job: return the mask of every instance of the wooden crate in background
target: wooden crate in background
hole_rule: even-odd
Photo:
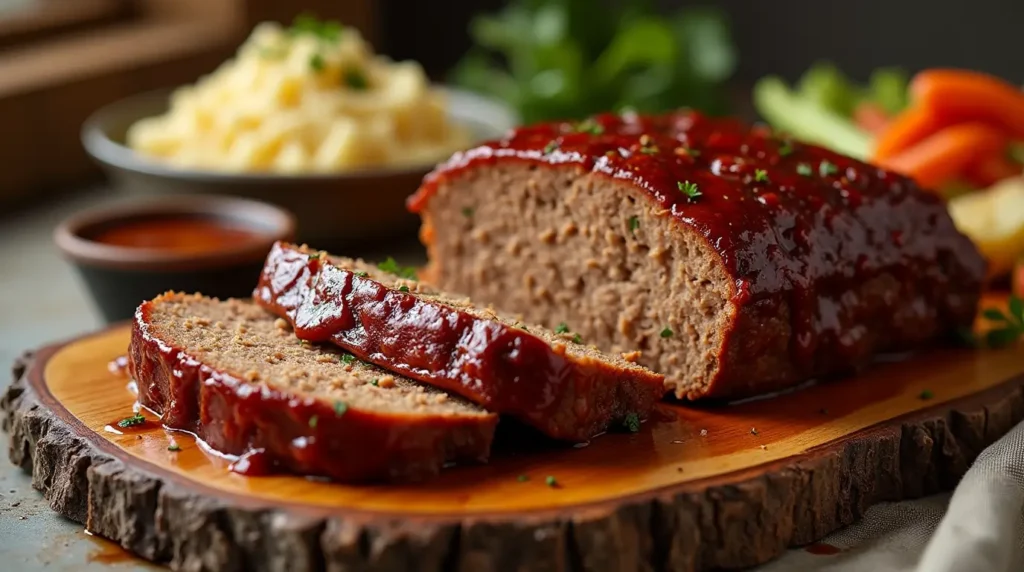
[[[0,205],[36,200],[99,178],[100,173],[81,147],[78,134],[83,121],[98,107],[135,93],[192,82],[230,56],[256,23],[267,20],[289,22],[298,13],[307,11],[357,27],[372,43],[378,36],[373,0],[308,0],[293,2],[274,0],[32,0],[23,11],[0,13]]]

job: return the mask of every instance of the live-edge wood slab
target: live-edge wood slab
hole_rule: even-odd
[[[181,570],[540,570],[698,570],[745,567],[766,561],[791,546],[807,544],[853,521],[875,502],[917,497],[953,487],[978,453],[1024,417],[1024,347],[996,351],[938,350],[875,366],[859,377],[807,387],[787,394],[730,405],[692,407],[672,406],[638,433],[612,433],[594,440],[589,446],[497,453],[488,465],[449,468],[437,481],[415,485],[350,486],[289,476],[245,477],[227,471],[228,461],[204,449],[188,435],[161,429],[153,416],[138,430],[116,428],[116,421],[132,414],[134,399],[125,379],[108,369],[108,363],[125,352],[130,329],[125,324],[27,355],[15,366],[15,381],[0,403],[11,438],[10,460],[33,473],[33,485],[44,493],[54,509],[141,556]]]

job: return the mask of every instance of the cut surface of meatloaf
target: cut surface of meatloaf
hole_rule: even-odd
[[[663,377],[618,356],[605,355],[587,346],[572,332],[555,333],[494,314],[491,310],[473,306],[466,299],[446,295],[414,280],[385,271],[363,261],[335,257],[293,245],[277,243],[269,255],[254,296],[257,303],[292,322],[297,336],[306,340],[333,342],[356,356],[412,378],[458,394],[494,412],[514,416],[555,439],[574,441],[589,440],[619,421],[645,420],[663,391]]]
[[[808,379],[847,373],[866,365],[877,353],[913,349],[972,322],[980,296],[985,263],[971,242],[956,230],[941,200],[903,176],[733,120],[709,118],[693,111],[655,116],[601,114],[579,124],[554,123],[529,126],[456,155],[429,174],[407,205],[422,216],[421,238],[429,254],[424,280],[547,326],[563,321],[606,352],[642,350],[641,363],[666,375],[666,384],[680,397],[745,397],[790,387]]]
[[[448,461],[482,461],[487,459],[498,417],[464,400],[362,362],[336,348],[306,343],[296,338],[287,323],[248,301],[215,299],[169,292],[143,304],[137,309],[129,352],[129,370],[138,385],[140,403],[160,414],[164,426],[191,431],[217,451],[234,455],[256,455],[271,467],[301,474],[327,476],[340,481],[419,480],[435,475]]]

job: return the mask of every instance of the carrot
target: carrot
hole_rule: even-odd
[[[1007,145],[1007,139],[1000,129],[981,123],[964,123],[943,128],[915,145],[891,157],[879,162],[881,166],[914,178],[925,189],[934,189],[960,175],[967,166],[989,156],[1002,153]]]
[[[1024,93],[1016,86],[996,77],[978,72],[948,69],[933,69],[916,74],[909,87],[914,104],[929,110],[945,123],[978,121],[1002,127],[1007,132],[1018,139],[1024,139]]]
[[[924,139],[932,135],[947,125],[941,123],[937,117],[928,109],[920,107],[910,107],[890,121],[888,125],[878,136],[875,145],[872,160],[878,164],[900,153]]]
[[[889,117],[884,109],[878,104],[869,101],[865,101],[858,104],[854,110],[853,116],[856,124],[866,131],[873,134],[877,134],[883,131],[889,123]]]
[[[988,188],[999,181],[1022,174],[1022,166],[1010,160],[1002,153],[981,158],[978,162],[971,164],[966,167],[965,175],[968,181],[976,187],[980,189]]]

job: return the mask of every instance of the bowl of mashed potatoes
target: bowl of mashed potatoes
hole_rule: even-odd
[[[417,61],[394,61],[376,53],[357,30],[303,16],[290,26],[267,22],[257,25],[233,57],[192,84],[165,91],[137,95],[98,110],[83,126],[82,139],[87,152],[104,168],[114,183],[134,194],[226,194],[260,199],[285,207],[297,215],[299,240],[333,245],[405,235],[415,228],[416,220],[404,207],[404,199],[415,190],[423,176],[437,163],[483,139],[499,137],[518,122],[507,106],[472,93],[432,84]]]

